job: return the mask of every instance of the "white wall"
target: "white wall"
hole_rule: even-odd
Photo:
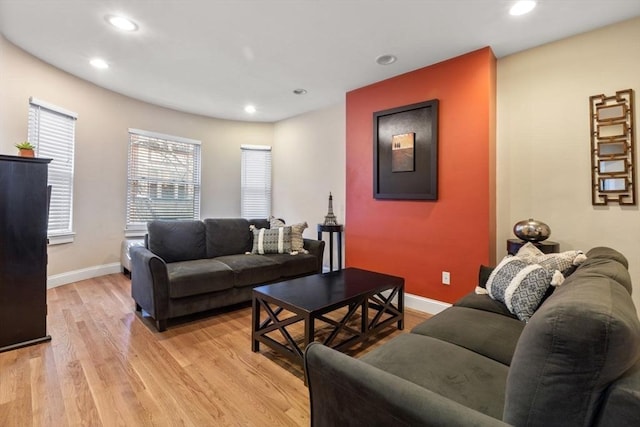
[[[232,217],[240,215],[240,145],[245,144],[258,144],[273,145],[273,124],[230,121],[183,113],[141,102],[101,88],[72,76],[41,61],[21,50],[0,36],[0,154],[16,154],[15,143],[27,139],[28,99],[33,96],[77,113],[75,161],[73,225],[76,235],[74,243],[49,246],[48,275],[52,276],[89,269],[104,271],[101,266],[117,267],[120,259],[120,243],[124,235],[125,217],[128,128],[136,128],[195,139],[202,141],[202,217]]]
[[[544,221],[552,228],[551,240],[559,242],[562,250],[580,249],[585,251],[596,246],[610,246],[622,252],[629,260],[631,277],[635,284],[634,302],[640,309],[640,215],[638,206],[624,207],[614,204],[604,207],[591,206],[590,138],[589,97],[597,94],[614,95],[617,90],[634,89],[636,97],[640,88],[640,18],[629,21],[502,58],[498,61],[497,76],[497,260],[505,255],[505,240],[513,236],[511,229],[517,221],[531,217]],[[636,127],[640,124],[637,104],[634,118]]]
[[[317,238],[317,224],[322,223],[328,210],[328,196],[331,191],[333,198],[333,209],[339,223],[344,224],[345,216],[345,184],[346,180],[345,147],[346,120],[345,103],[335,106],[298,116],[275,124],[273,156],[273,167],[274,193],[273,197],[274,215],[282,217],[289,223],[308,222],[309,228],[304,232],[305,237]],[[328,265],[328,241],[325,252],[325,265]],[[327,240],[329,235],[325,233],[323,238]]]

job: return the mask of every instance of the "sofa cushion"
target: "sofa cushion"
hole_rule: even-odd
[[[225,264],[233,270],[235,278],[235,286],[240,287],[258,285],[280,279],[283,268],[278,262],[263,255],[245,254],[240,255],[229,255],[216,258],[216,260]]]
[[[281,275],[285,277],[292,277],[317,272],[318,260],[315,255],[307,254],[299,254],[294,255],[288,254],[269,254],[264,256],[276,261],[276,262],[281,265]]]
[[[167,268],[169,280],[169,295],[172,299],[224,290],[234,287],[235,277],[233,271],[225,264],[212,259],[204,259],[178,262],[167,264]]]
[[[455,344],[509,366],[519,338],[525,323],[513,318],[490,312],[463,307],[450,307],[416,326],[411,332],[432,337]]]
[[[632,369],[610,386],[605,395],[604,401],[598,415],[598,419],[597,426],[602,427],[632,426],[637,424],[640,417],[640,407],[638,403],[640,400],[640,361]]]
[[[204,223],[206,230],[206,256],[211,258],[228,255],[243,254],[251,250],[251,234],[248,220],[241,218],[217,218],[213,219],[205,219]]]
[[[542,301],[548,289],[551,284],[560,284],[564,278],[557,272],[558,277],[555,277],[554,271],[548,270],[537,264],[529,264],[515,256],[506,256],[496,267],[487,281],[486,288],[490,297],[504,303],[510,311],[523,321],[528,321]]]
[[[251,229],[253,236],[253,243],[251,253],[254,254],[260,254],[285,253],[289,254],[292,252],[291,237],[291,227],[280,227],[272,229],[266,229],[264,228],[258,229],[251,225]]]
[[[414,383],[459,403],[501,420],[505,396],[504,391],[508,368],[503,364],[456,345],[434,338],[417,334],[402,334],[363,356],[361,360],[369,364]]]
[[[153,220],[148,223],[148,248],[155,254],[160,257],[167,263],[206,258],[205,226],[201,221],[195,220]]]
[[[481,295],[474,293],[469,293],[453,304],[453,306],[467,307],[499,314],[517,319],[517,316],[509,311],[507,307],[502,303],[493,299],[486,294]]]
[[[560,418],[564,420],[566,425],[591,425],[610,384],[632,367],[640,358],[640,325],[634,305],[626,288],[613,278],[620,277],[629,280],[625,266],[614,259],[598,259],[599,270],[608,274],[598,274],[590,269],[589,258],[554,293],[538,310],[524,329],[515,351],[508,377],[504,421],[516,425],[528,425],[532,419],[539,425],[553,425]]]

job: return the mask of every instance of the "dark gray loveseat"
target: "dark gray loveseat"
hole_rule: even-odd
[[[625,257],[610,248],[595,248],[587,253],[587,259],[540,305],[527,324],[515,318],[504,305],[485,295],[472,294],[414,328],[411,332],[398,336],[357,360],[315,342],[308,346],[305,355],[305,364],[310,393],[312,426],[492,426],[503,425],[528,426],[634,426],[640,424],[640,327],[636,310],[630,296],[632,287]]]
[[[322,272],[324,241],[304,239],[304,249],[309,253],[288,253],[248,254],[253,249],[253,234],[249,225],[269,229],[269,220],[248,220],[240,218],[222,218],[217,219],[174,221],[155,220],[149,223],[145,247],[131,247],[132,270],[131,291],[138,311],[144,310],[153,318],[159,331],[165,330],[169,319],[252,300],[252,290],[255,286]]]

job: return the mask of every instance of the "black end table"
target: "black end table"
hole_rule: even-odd
[[[557,242],[545,240],[540,242],[530,242],[532,243],[545,254],[555,253],[559,253],[560,249],[559,243]],[[515,255],[521,247],[528,243],[528,242],[518,239],[507,239],[507,253],[510,255]]]
[[[333,237],[334,233],[337,234],[338,263],[338,270],[342,270],[342,237],[344,226],[342,225],[332,225],[318,224],[317,226],[318,240],[322,240],[322,232],[329,232],[329,255],[330,271],[333,271]]]

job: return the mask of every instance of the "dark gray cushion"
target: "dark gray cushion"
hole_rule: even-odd
[[[416,334],[404,334],[396,337],[362,357],[360,360],[409,381],[466,406],[501,420],[505,395],[504,391],[508,367],[505,365],[450,343],[433,338]]]
[[[253,225],[258,229],[262,228],[269,229],[270,227],[270,221],[267,219],[249,219],[248,221],[249,225]]]
[[[292,277],[312,273],[316,273],[318,260],[315,255],[298,253],[297,255],[283,254],[268,254],[264,256],[277,262],[281,267],[281,275],[285,277]]]
[[[411,332],[432,337],[455,344],[504,364],[509,365],[525,323],[513,318],[490,312],[463,307],[451,307],[416,326]]]
[[[263,255],[246,254],[242,255],[229,255],[216,258],[216,260],[225,264],[233,270],[235,277],[235,286],[238,287],[258,285],[276,280],[282,277],[281,273],[283,269],[279,263]]]
[[[206,258],[205,227],[201,221],[195,220],[155,220],[148,223],[148,244],[151,251],[168,263]]]
[[[463,297],[452,305],[456,306],[467,307],[490,312],[496,313],[517,319],[517,316],[509,311],[507,307],[502,303],[494,300],[486,294],[480,295],[474,293],[470,293]]]
[[[528,425],[534,420],[537,425],[555,425],[561,418],[563,426],[582,426],[592,424],[606,391],[610,384],[622,375],[640,359],[640,325],[635,308],[625,287],[611,277],[627,277],[625,266],[616,260],[601,259],[598,271],[605,274],[598,274],[590,268],[587,260],[540,307],[523,330],[512,361],[507,384],[507,398],[505,405],[504,421],[516,425]]]
[[[597,426],[617,427],[622,426],[632,426],[637,424],[640,419],[640,361],[635,366],[622,377],[610,386],[606,394],[598,416]]]
[[[205,219],[204,224],[206,228],[206,251],[207,257],[211,258],[228,255],[243,254],[251,251],[252,238],[248,220],[241,218],[217,218],[215,219]]]
[[[215,260],[206,258],[204,259],[172,263],[167,265],[169,280],[169,294],[171,298],[179,298],[183,297],[234,288],[235,278],[233,271],[225,264]]]

